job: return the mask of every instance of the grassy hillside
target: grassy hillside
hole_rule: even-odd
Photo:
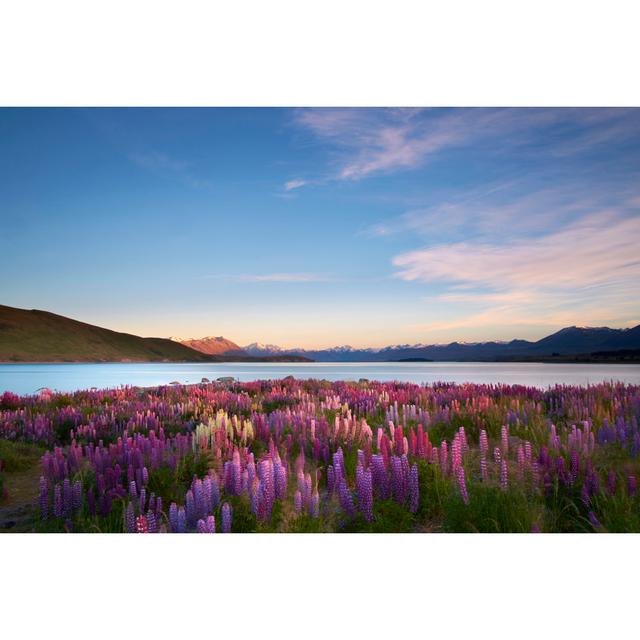
[[[156,338],[144,338],[129,334],[116,332],[40,310],[26,310],[0,305],[0,361],[20,362],[57,361],[63,362],[86,361],[213,361],[211,357],[168,339]]]

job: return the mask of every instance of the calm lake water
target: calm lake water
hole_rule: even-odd
[[[447,382],[503,383],[545,387],[557,384],[585,385],[606,381],[620,381],[640,385],[640,365],[614,364],[479,363],[430,363],[240,363],[210,364],[205,363],[179,364],[164,363],[66,364],[0,364],[0,393],[7,390],[21,394],[31,394],[43,387],[61,391],[71,391],[79,389],[117,387],[122,385],[153,386],[178,381],[182,383],[198,383],[204,377],[214,380],[223,376],[231,376],[242,381],[283,378],[290,375],[300,378],[318,378],[332,380],[357,380],[361,378],[385,381],[399,380],[418,383]]]

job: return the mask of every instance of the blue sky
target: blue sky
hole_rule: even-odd
[[[0,109],[0,302],[13,306],[44,309],[114,329],[149,336],[225,336],[241,344],[257,341],[290,346],[381,346],[385,344],[541,337],[568,324],[631,326],[640,321],[640,109],[251,109]]]

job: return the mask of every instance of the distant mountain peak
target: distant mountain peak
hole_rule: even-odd
[[[171,337],[170,339],[176,341],[197,351],[210,355],[247,355],[243,349],[235,343],[221,336],[207,336],[202,338],[183,338]]]

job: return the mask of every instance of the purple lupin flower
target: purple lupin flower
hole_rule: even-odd
[[[295,494],[294,495],[294,510],[296,514],[300,514],[302,510],[302,495],[300,491],[301,490],[296,490]]]
[[[64,478],[62,486],[63,510],[64,517],[68,517],[72,513],[73,507],[73,502],[71,482],[68,478]]]
[[[320,514],[320,502],[319,495],[317,487],[312,494],[311,503],[310,514],[312,518],[319,518]]]
[[[634,475],[630,475],[629,477],[628,475],[628,495],[632,498],[636,496],[637,490],[637,483],[636,478]]]
[[[197,518],[196,513],[195,502],[193,492],[190,490],[188,490],[185,498],[186,502],[185,504],[187,524],[191,528],[195,526]]]
[[[149,476],[148,471],[146,465],[142,470],[142,481],[144,485],[147,485],[149,482]]]
[[[184,507],[179,506],[177,513],[177,533],[186,533],[187,529],[187,520],[186,513]]]
[[[80,480],[76,480],[72,487],[72,504],[73,510],[77,512],[81,509],[82,503],[82,485]]]
[[[612,469],[608,474],[607,481],[607,489],[610,495],[614,495],[616,493],[617,485],[617,478],[615,473]]]
[[[339,498],[342,509],[351,517],[354,515],[355,511],[352,494],[348,487],[346,480],[342,477],[340,483],[338,490],[339,494]]]
[[[130,481],[129,486],[129,494],[131,499],[133,500],[137,499],[137,486],[135,481]]]
[[[356,468],[356,486],[358,509],[363,515],[366,521],[373,521],[373,503],[371,470],[365,470],[361,461]]]
[[[127,533],[136,533],[135,514],[133,504],[129,502],[126,509],[125,514],[125,524]]]
[[[207,533],[205,520],[201,519],[198,519],[196,527],[197,531],[197,533]]]
[[[232,506],[228,503],[224,503],[222,507],[222,533],[230,533],[232,528]]]
[[[409,510],[412,513],[417,513],[419,506],[419,483],[418,468],[415,462],[411,467],[409,475],[408,488]]]
[[[276,469],[275,478],[276,484],[275,488],[276,498],[281,500],[286,497],[287,489],[287,472],[285,467],[282,463],[278,462]]]
[[[178,532],[178,508],[176,502],[171,502],[169,509],[169,520],[170,528],[171,532],[176,533]]]
[[[61,518],[63,515],[63,506],[62,489],[59,483],[54,486],[53,511],[55,518]]]
[[[405,500],[404,483],[402,464],[401,459],[397,456],[394,455],[391,461],[392,477],[392,487],[394,500],[400,504],[403,504]]]
[[[593,511],[589,511],[588,516],[589,521],[594,528],[598,529],[602,528],[602,525]]]
[[[44,476],[40,476],[39,493],[39,501],[40,515],[41,519],[46,520],[49,514],[49,484],[47,480]]]
[[[196,516],[197,518],[202,519],[205,517],[206,513],[209,509],[207,504],[202,480],[195,478],[192,483],[192,489],[194,501]]]
[[[383,456],[379,454],[374,454],[371,459],[371,467],[373,486],[376,493],[381,499],[387,499],[389,496],[389,484]]]
[[[148,533],[158,533],[157,519],[154,512],[150,509],[147,513],[146,516],[148,527]]]
[[[501,460],[500,481],[500,485],[502,490],[506,492],[508,489],[508,469],[506,460]]]
[[[206,528],[207,533],[208,533],[212,534],[216,532],[215,522],[215,518],[213,515],[209,515],[206,520],[205,522]]]
[[[329,494],[333,493],[335,486],[335,472],[333,466],[329,465],[327,469],[327,490]]]
[[[87,493],[87,507],[89,515],[93,517],[96,513],[96,509],[95,496],[93,488],[90,488]]]

